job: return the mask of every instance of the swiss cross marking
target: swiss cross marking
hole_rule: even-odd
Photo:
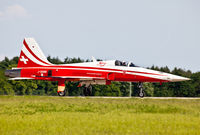
[[[27,64],[28,59],[24,58],[24,56],[22,56],[20,60],[21,61],[25,63],[23,64]]]

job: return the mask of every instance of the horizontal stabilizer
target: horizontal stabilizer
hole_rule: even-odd
[[[21,80],[30,79],[34,79],[32,78],[22,77],[19,77],[15,78],[9,78],[9,80]]]

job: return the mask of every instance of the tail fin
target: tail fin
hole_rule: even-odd
[[[23,46],[21,51],[19,60],[18,62],[18,66],[16,67],[34,67],[47,66],[52,65],[46,58],[40,48],[36,41],[35,42],[34,38],[25,38],[23,42]]]

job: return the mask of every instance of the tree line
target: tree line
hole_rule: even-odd
[[[161,86],[160,83],[144,83],[145,92],[146,96],[150,96],[171,97],[200,97],[200,72],[193,73],[189,70],[184,70],[180,68],[175,68],[171,70],[167,67],[161,67],[153,66],[149,68],[155,70],[156,70],[177,75],[187,77],[192,79],[190,81],[180,82],[175,82],[163,83]],[[34,80],[22,80],[24,81],[9,80],[4,76],[4,72],[6,69],[10,69],[17,66],[18,61],[19,57],[13,57],[12,59],[6,58],[0,62],[0,95],[49,95],[53,96],[57,95],[57,82],[46,81]],[[92,96],[129,96],[130,87],[130,83],[124,82],[112,82],[112,85],[93,85]],[[78,82],[68,82],[66,84],[67,96],[79,96],[83,95],[83,87],[78,87]],[[58,57],[54,57],[48,56],[47,58],[51,63],[56,64],[65,64],[74,63],[89,62],[89,60],[84,60],[80,58],[72,58],[66,57],[62,62]],[[132,83],[131,88],[132,92],[132,96],[138,96],[139,90],[136,83]]]

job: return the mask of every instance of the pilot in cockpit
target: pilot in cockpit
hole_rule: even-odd
[[[122,66],[127,66],[127,64],[124,60],[122,63]]]
[[[136,67],[135,64],[134,64],[131,62],[128,63],[124,61],[123,62],[118,60],[115,61],[115,66],[123,66],[132,67]]]
[[[135,64],[134,65],[131,61],[128,66],[131,67],[136,67]]]

